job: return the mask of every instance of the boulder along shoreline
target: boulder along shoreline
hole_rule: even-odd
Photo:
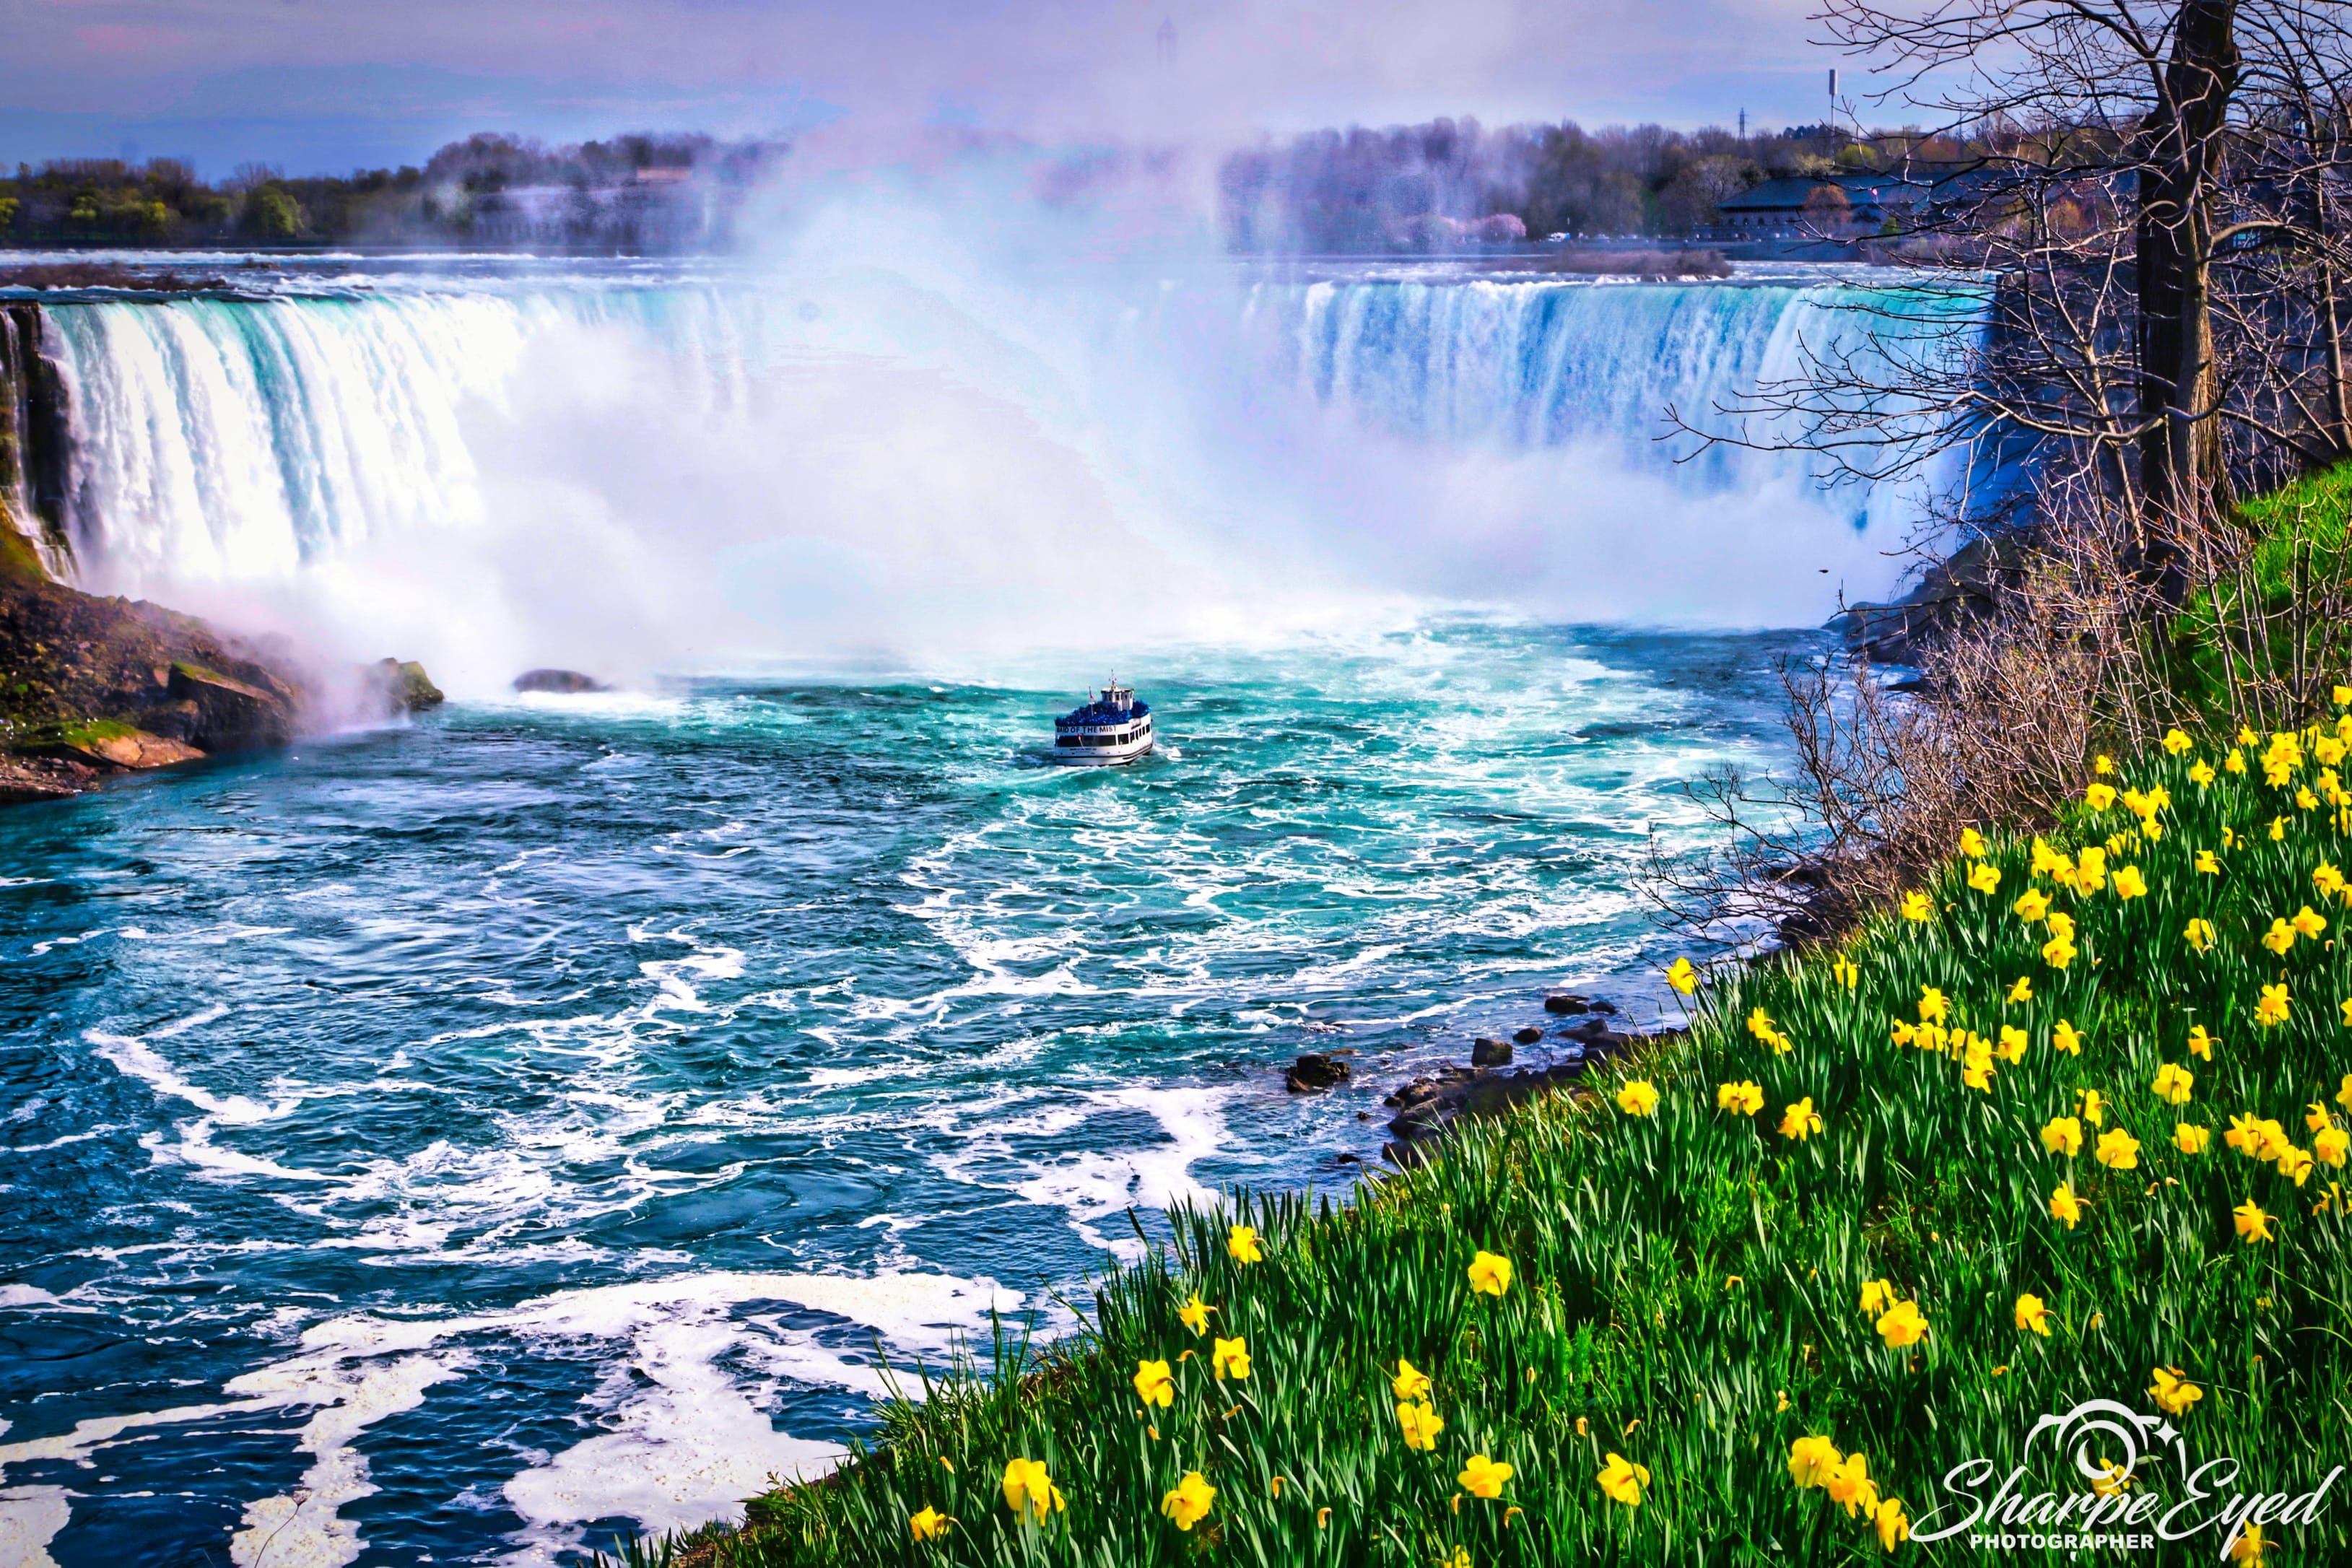
[[[1679,1025],[1642,1031],[1622,1028],[1619,1007],[1603,998],[1566,989],[1554,989],[1543,999],[1544,1022],[1526,1024],[1507,1039],[1482,1037],[1473,1040],[1468,1066],[1450,1062],[1415,1076],[1385,1095],[1380,1104],[1397,1113],[1387,1124],[1380,1157],[1401,1168],[1422,1163],[1436,1154],[1454,1128],[1465,1119],[1494,1118],[1545,1095],[1573,1092],[1592,1065],[1648,1048],[1687,1031]],[[1290,1093],[1320,1093],[1354,1081],[1353,1048],[1340,1047],[1330,1051],[1301,1054],[1284,1072],[1285,1086]],[[1514,1065],[1519,1049],[1542,1046],[1549,1039],[1542,1064]],[[1339,1163],[1363,1164],[1362,1156],[1341,1153]],[[1371,1112],[1360,1111],[1360,1120],[1371,1121]]]

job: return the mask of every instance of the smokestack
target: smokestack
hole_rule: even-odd
[[[1840,81],[1838,68],[1833,67],[1829,69],[1828,89],[1830,104],[1829,123],[1833,129],[1838,123],[1837,105]]]

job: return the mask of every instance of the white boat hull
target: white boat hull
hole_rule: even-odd
[[[1133,763],[1150,753],[1154,747],[1154,739],[1149,737],[1115,747],[1086,748],[1055,748],[1049,757],[1052,763],[1061,765],[1100,766]]]

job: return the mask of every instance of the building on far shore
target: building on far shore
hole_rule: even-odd
[[[1720,243],[1748,241],[1843,242],[1908,233],[1965,205],[1997,198],[2010,183],[2000,172],[1980,164],[1927,163],[1906,160],[1900,167],[1883,171],[1843,169],[1821,174],[1772,178],[1718,203],[1715,222],[1694,234],[1693,238]]]

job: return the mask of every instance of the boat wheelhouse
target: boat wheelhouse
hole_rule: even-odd
[[[1055,763],[1099,765],[1134,762],[1151,752],[1154,744],[1153,725],[1149,704],[1136,700],[1132,689],[1114,683],[1106,686],[1094,700],[1055,720]]]

